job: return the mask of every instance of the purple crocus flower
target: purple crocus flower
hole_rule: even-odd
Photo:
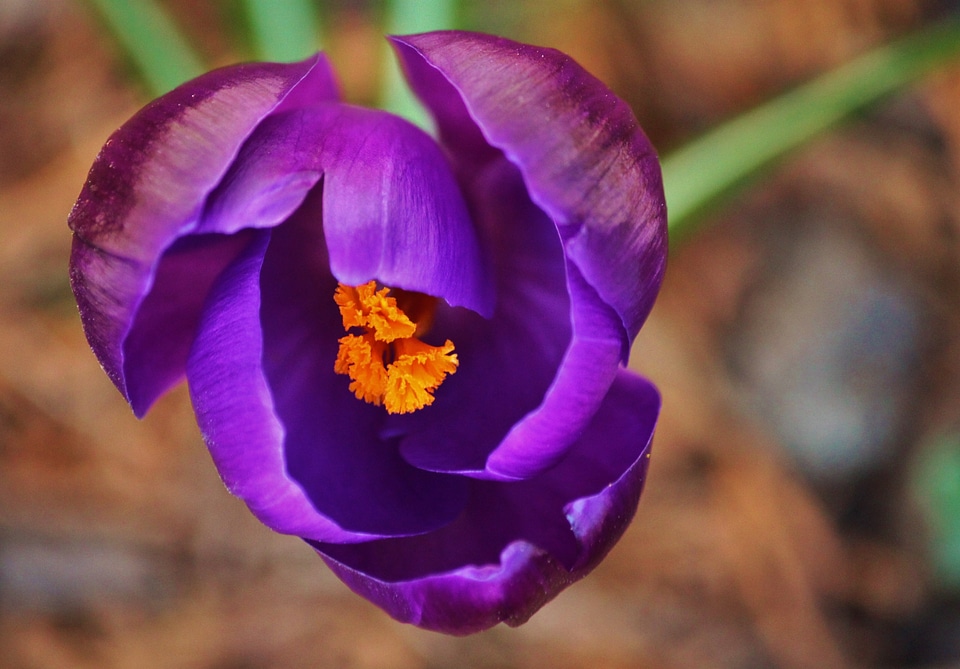
[[[524,621],[553,596],[596,566],[624,531],[638,504],[660,401],[654,386],[624,368],[630,345],[650,310],[664,273],[666,247],[665,208],[657,156],[626,104],[566,55],[475,33],[443,32],[392,39],[408,81],[436,119],[438,139],[387,113],[341,103],[324,55],[297,64],[246,64],[210,72],[149,104],[111,137],[97,158],[69,220],[74,235],[70,274],[88,339],[106,371],[139,416],[185,374],[202,433],[225,485],[268,527],[304,538],[347,585],[402,621],[457,635]]]

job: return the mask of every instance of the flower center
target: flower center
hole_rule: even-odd
[[[363,331],[359,334],[349,334],[339,339],[339,349],[334,368],[335,373],[347,375],[351,380],[349,388],[357,398],[378,406],[383,405],[390,414],[410,413],[434,403],[433,393],[441,384],[447,375],[455,373],[459,363],[452,341],[448,340],[441,346],[431,346],[418,339],[430,327],[436,298],[410,292],[396,291],[398,297],[388,296],[391,291],[387,286],[378,290],[374,280],[353,288],[339,283],[334,295],[346,332],[356,327]],[[404,310],[398,304],[398,300],[403,303]],[[407,313],[416,318],[416,323]]]

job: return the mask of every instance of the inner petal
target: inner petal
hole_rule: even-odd
[[[494,316],[488,320],[468,311],[439,305],[431,333],[439,345],[448,336],[456,345],[461,365],[456,375],[448,379],[430,410],[393,418],[386,426],[388,435],[403,437],[401,449],[406,460],[419,467],[436,471],[483,472],[487,458],[514,425],[540,404],[558,369],[571,338],[570,300],[567,291],[564,259],[559,237],[553,223],[530,201],[516,168],[502,159],[477,176],[477,181],[467,188],[486,196],[474,198],[473,219],[490,249],[497,285],[497,304]]]
[[[204,212],[209,221],[253,220],[255,225],[267,227],[285,219],[302,202],[306,192],[321,178],[324,184],[323,227],[330,268],[340,282],[354,287],[375,279],[395,288],[424,292],[487,315],[493,311],[493,284],[464,200],[444,154],[431,137],[408,122],[387,113],[340,104],[320,104],[310,109],[278,114],[262,123],[244,146],[243,152]]]

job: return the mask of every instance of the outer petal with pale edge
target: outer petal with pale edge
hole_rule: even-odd
[[[208,195],[218,184],[250,133],[270,114],[338,98],[333,75],[323,55],[295,64],[250,64],[216,70],[187,83],[146,106],[110,137],[98,156],[68,221],[74,233],[70,276],[87,336],[106,372],[141,417],[156,398],[183,376],[185,363],[203,301],[217,275],[241,250],[246,240],[210,234],[192,239]]]
[[[445,440],[412,436],[404,442],[404,455],[415,464],[440,471],[458,472],[482,478],[522,479],[546,470],[560,459],[592,417],[652,305],[663,276],[666,256],[666,214],[659,166],[655,152],[626,104],[565,54],[486,35],[451,31],[392,38],[411,86],[435,116],[442,143],[447,146],[471,204],[479,212],[495,196],[478,178],[503,156],[518,167],[530,198],[553,222],[562,245],[571,305],[572,334],[567,350],[539,405],[516,417],[501,439],[458,458],[445,450]],[[477,450],[486,454],[478,469]]]
[[[469,634],[503,622],[519,625],[568,585],[589,573],[622,535],[634,514],[645,479],[652,435],[660,404],[658,392],[649,382],[625,371],[619,374],[591,425],[561,463],[544,474],[524,482],[475,481],[466,511],[456,522],[431,534],[345,546],[310,542],[345,583],[401,621],[452,634]]]

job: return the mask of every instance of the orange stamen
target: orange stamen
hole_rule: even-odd
[[[360,327],[372,330],[377,340],[387,342],[413,336],[416,326],[397,305],[396,298],[386,296],[390,288],[383,288],[377,291],[375,282],[371,281],[361,286],[351,287],[339,284],[333,297],[339,307],[345,329]]]
[[[354,287],[339,284],[333,297],[340,310],[345,330],[361,328],[363,334],[349,334],[339,340],[340,346],[334,368],[335,373],[348,375],[351,380],[349,388],[357,398],[378,406],[383,405],[390,414],[411,413],[433,403],[435,391],[449,374],[455,373],[459,364],[452,342],[448,340],[441,346],[433,346],[423,342],[415,336],[421,334],[417,325],[398,306],[395,298],[388,295],[390,288],[377,289],[375,280],[363,285]],[[432,307],[417,315],[421,330],[432,321]],[[432,306],[433,302],[417,301]]]
[[[384,343],[376,341],[369,333],[362,335],[348,335],[338,340],[340,345],[334,368],[335,373],[348,375],[351,379],[349,389],[360,399],[379,406],[382,402],[388,378],[387,370],[383,362],[383,355],[387,347]]]

